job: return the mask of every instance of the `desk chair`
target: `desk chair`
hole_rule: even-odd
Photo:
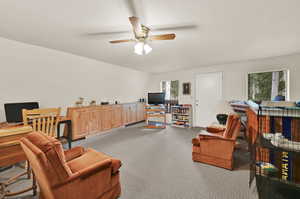
[[[61,109],[59,108],[47,108],[45,109],[35,109],[29,110],[23,109],[22,111],[23,121],[24,125],[31,125],[34,131],[42,132],[46,135],[56,138],[57,137],[57,133],[56,131],[58,123],[59,122]]]

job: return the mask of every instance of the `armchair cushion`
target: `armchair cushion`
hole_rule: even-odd
[[[112,168],[112,173],[117,173],[119,169],[121,166],[121,161],[110,157],[103,153],[95,151],[96,150],[91,149],[87,149],[81,156],[75,159],[70,161],[67,163],[73,173],[79,172],[80,171],[85,168],[86,168],[86,165],[93,165],[99,162],[105,161],[109,161]]]
[[[98,152],[92,149],[87,149],[86,152],[79,157],[75,159],[70,161],[67,163],[73,173],[75,173],[87,167],[87,165],[92,165],[105,160],[107,159],[111,159],[110,157],[100,152]]]

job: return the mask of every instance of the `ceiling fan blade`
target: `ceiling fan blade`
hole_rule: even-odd
[[[151,29],[153,31],[169,31],[184,30],[191,30],[198,29],[198,26],[196,25],[166,25],[168,26],[158,27],[152,26]]]
[[[132,39],[129,39],[125,40],[118,40],[108,41],[113,44],[118,43],[131,42],[136,41]]]
[[[82,35],[85,36],[100,36],[115,35],[120,35],[128,33],[130,33],[133,31],[129,30],[122,30],[120,31],[113,31],[101,32],[87,33]]]
[[[129,16],[129,21],[130,21],[133,28],[133,31],[136,38],[138,38],[142,36],[141,33],[142,35],[142,29],[141,25],[139,21],[139,18],[134,16],[130,17]]]
[[[169,34],[157,35],[153,35],[149,37],[151,41],[152,40],[171,40],[175,39],[176,35],[173,33],[174,34]]]

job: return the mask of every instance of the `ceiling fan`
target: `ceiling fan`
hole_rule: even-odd
[[[133,16],[128,18],[132,26],[135,38],[134,39],[114,40],[109,42],[113,44],[127,42],[136,42],[136,44],[134,48],[135,53],[140,55],[144,55],[149,53],[153,50],[152,49],[149,44],[148,41],[159,40],[174,40],[176,36],[174,33],[169,34],[153,35],[149,35],[150,30],[151,29],[146,26],[140,23],[138,17]]]

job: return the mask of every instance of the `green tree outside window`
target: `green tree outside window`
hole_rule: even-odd
[[[267,101],[274,100],[276,96],[281,96],[285,98],[286,100],[287,94],[287,72],[288,71],[285,70],[281,71],[266,72],[258,73],[252,73],[248,74],[248,98],[249,100],[262,101]]]

